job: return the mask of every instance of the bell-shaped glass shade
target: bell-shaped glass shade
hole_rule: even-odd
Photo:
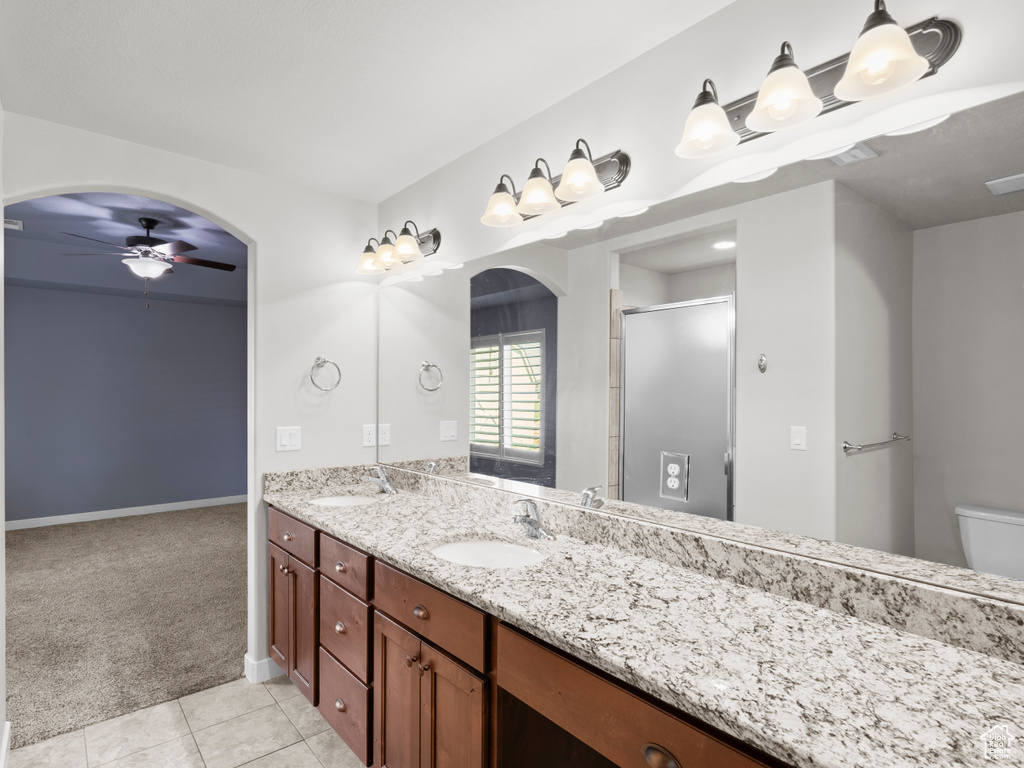
[[[379,274],[385,270],[378,268],[375,264],[375,253],[371,245],[367,245],[360,257],[358,266],[356,272],[360,274]]]
[[[156,278],[172,271],[171,265],[161,260],[147,257],[139,257],[122,259],[122,263],[128,266],[135,275],[141,278]]]
[[[517,212],[515,199],[504,185],[500,184],[491,197],[481,221],[485,225],[495,227],[508,227],[520,224],[523,220],[521,215]]]
[[[541,173],[531,173],[530,177],[525,184],[516,209],[521,215],[539,215],[559,210],[561,206],[556,197],[550,181]]]
[[[410,233],[408,229],[403,228],[402,232],[395,242],[395,258],[401,262],[406,263],[423,258],[419,243],[414,236]]]
[[[805,74],[797,66],[787,66],[775,70],[768,75],[760,88],[754,109],[747,117],[745,123],[747,128],[758,133],[767,133],[796,126],[811,120],[823,110],[823,102],[814,95]]]
[[[682,138],[675,151],[677,156],[690,159],[708,157],[719,154],[737,145],[741,139],[731,127],[727,114],[719,104],[712,102],[695,106],[687,118]]]
[[[562,174],[559,184],[554,193],[559,199],[569,202],[576,202],[599,196],[605,192],[604,184],[600,180],[594,166],[588,157],[581,152],[574,151]]]
[[[917,53],[906,31],[893,22],[877,26],[863,33],[852,50],[843,76],[834,89],[835,98],[844,101],[853,102],[890,94],[919,80],[929,69],[929,61]]]
[[[388,270],[402,263],[395,257],[395,247],[386,237],[376,252],[373,265],[381,270]]]

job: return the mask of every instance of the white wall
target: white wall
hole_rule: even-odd
[[[376,364],[376,282],[358,279],[353,273],[360,243],[376,233],[376,207],[258,175],[7,112],[3,148],[4,201],[9,203],[43,195],[82,191],[130,192],[168,201],[209,218],[250,245],[249,262],[250,429],[249,506],[249,665],[267,659],[266,631],[267,597],[266,511],[261,502],[263,472],[374,461],[374,450],[361,448],[360,425],[375,422]],[[309,368],[318,354],[337,361],[343,369],[342,386],[328,394],[314,389],[308,379]],[[302,451],[275,453],[275,426],[303,426]]]
[[[894,431],[907,436],[913,432],[911,323],[913,235],[907,226],[841,185],[836,184],[836,418],[838,442],[868,443],[888,439]],[[837,444],[837,541],[905,555],[914,555],[913,482],[912,445],[899,442],[889,447],[846,455]]]
[[[669,293],[670,275],[631,265],[620,263],[618,267],[618,286],[622,293],[623,307],[641,307],[654,306],[669,303]]]
[[[914,485],[916,556],[960,566],[965,565],[954,508],[960,502],[1024,511],[1024,408],[1020,407],[1024,372],[1024,260],[1020,246],[1024,241],[1024,213],[1015,213],[921,230],[914,233],[913,277]]]
[[[728,295],[735,292],[736,278],[736,262],[727,264],[680,272],[669,277],[668,298],[669,302],[682,302]]]

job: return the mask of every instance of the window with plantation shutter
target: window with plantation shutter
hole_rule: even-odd
[[[470,361],[471,408],[470,421],[470,452],[474,455],[515,462],[542,464],[544,460],[544,390],[543,386],[544,330],[537,330],[472,338]]]

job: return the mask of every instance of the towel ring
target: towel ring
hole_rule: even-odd
[[[322,391],[328,392],[337,388],[340,384],[342,376],[340,369],[337,363],[319,356],[315,360],[309,375],[311,383],[318,389]],[[337,379],[331,386],[323,386],[316,381],[315,376],[315,372],[328,365],[333,366],[337,374]]]
[[[443,373],[437,365],[428,361],[424,361],[421,365],[421,367],[418,378],[419,384],[425,391],[432,392],[437,391],[443,384]],[[435,386],[431,387],[424,383],[424,374],[431,369],[437,370],[438,382]]]

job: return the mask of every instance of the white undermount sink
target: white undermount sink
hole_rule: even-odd
[[[440,558],[461,565],[495,569],[520,567],[535,564],[545,559],[547,555],[529,547],[494,540],[467,540],[442,545],[432,549],[431,553]]]
[[[322,497],[309,500],[308,503],[317,505],[342,507],[363,505],[377,502],[376,498],[368,496],[356,495],[345,495],[341,496],[336,496]]]

